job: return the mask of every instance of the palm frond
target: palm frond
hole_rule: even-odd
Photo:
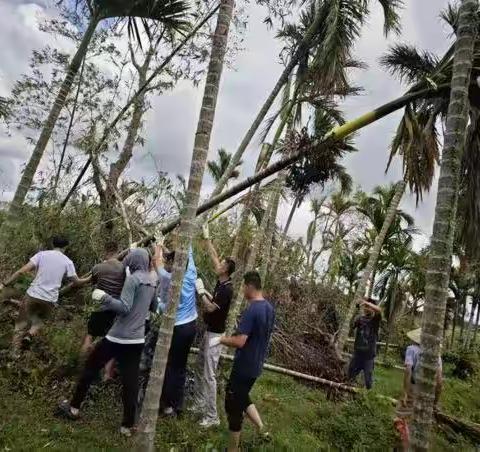
[[[388,170],[395,155],[402,155],[404,177],[408,183],[410,190],[415,193],[417,205],[423,198],[423,193],[429,190],[433,181],[435,172],[435,168],[439,161],[440,145],[436,123],[437,117],[441,113],[443,106],[441,103],[433,106],[429,106],[417,112],[413,110],[412,106],[407,106],[403,117],[398,126],[397,131],[392,141],[390,154],[386,170]]]
[[[387,53],[380,58],[380,63],[388,72],[394,76],[398,76],[400,80],[404,80],[410,83],[415,83],[432,74],[439,62],[438,58],[432,53],[424,51],[419,51],[416,47],[405,44],[397,44],[390,47]]]
[[[403,8],[404,4],[403,0],[378,0],[383,9],[384,17],[384,32],[385,36],[392,32],[399,34],[401,31],[401,19],[399,13],[399,11]]]
[[[452,29],[453,33],[456,33],[457,29],[458,20],[459,14],[459,5],[451,3],[449,3],[445,9],[440,13],[440,18],[449,25]]]

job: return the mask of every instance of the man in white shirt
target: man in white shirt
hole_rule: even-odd
[[[0,284],[0,290],[13,283],[23,274],[35,271],[35,278],[28,289],[24,298],[16,321],[12,344],[14,353],[18,354],[22,345],[28,346],[34,336],[38,335],[44,324],[45,320],[49,318],[54,307],[58,301],[60,287],[65,276],[76,285],[83,282],[76,274],[73,262],[63,252],[68,245],[68,241],[65,237],[56,236],[52,238],[53,249],[39,252],[30,258],[29,262]]]

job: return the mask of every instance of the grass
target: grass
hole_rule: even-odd
[[[95,387],[84,408],[81,420],[73,423],[57,419],[52,414],[56,404],[62,397],[70,394],[77,368],[76,354],[83,327],[83,320],[69,320],[48,330],[44,344],[17,367],[0,366],[0,450],[55,450],[110,451],[131,450],[133,443],[120,437],[118,431],[121,412],[119,387],[112,385]],[[376,393],[398,398],[401,392],[402,374],[399,370],[378,367],[375,372],[375,390],[354,399],[343,394],[328,394],[323,390],[281,375],[265,371],[254,388],[252,396],[273,437],[273,442],[267,446],[260,444],[250,425],[246,423],[242,438],[243,450],[293,450],[297,451],[338,450],[391,450],[396,441],[392,425],[394,409],[388,401],[378,399]],[[187,415],[178,420],[159,420],[156,439],[157,449],[173,451],[194,450],[206,451],[223,450],[226,444],[227,432],[221,395],[218,400],[223,423],[219,429],[203,431],[197,426],[196,419]],[[447,379],[442,404],[445,411],[456,416],[478,422],[480,415],[480,393],[472,390],[479,382]],[[462,437],[436,430],[433,445],[433,450],[474,450],[473,446]],[[222,382],[227,377],[228,368],[222,373]]]

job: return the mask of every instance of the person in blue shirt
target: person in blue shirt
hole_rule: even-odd
[[[258,377],[261,375],[269,347],[272,332],[274,327],[275,313],[273,306],[263,297],[260,275],[255,271],[249,271],[244,276],[244,296],[248,303],[247,309],[243,313],[236,334],[230,337],[223,336],[211,339],[209,346],[213,347],[221,345],[236,348],[235,356],[231,373],[226,389],[225,402],[225,408],[228,420],[230,435],[228,451],[235,452],[239,450],[240,436],[244,414],[250,419],[262,437],[267,440],[270,436],[265,432],[264,425],[256,408],[252,402],[249,394]]]
[[[165,373],[160,406],[161,411],[164,415],[171,416],[179,415],[183,410],[187,360],[197,331],[196,320],[198,316],[196,304],[196,291],[195,286],[197,275],[192,249],[190,247],[187,265],[184,276],[180,299],[177,309],[174,329]],[[156,254],[157,258],[153,263],[159,279],[158,292],[157,291],[159,313],[165,312],[170,302],[170,289],[173,263],[175,255],[174,251],[163,254],[159,245]],[[147,339],[142,366],[144,375],[148,375],[158,337],[158,329],[153,327]],[[140,395],[140,405],[142,400],[146,386],[147,378],[143,376],[145,380],[142,384],[142,391]]]

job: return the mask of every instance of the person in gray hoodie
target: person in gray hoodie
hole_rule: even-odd
[[[111,328],[105,338],[98,343],[87,359],[84,370],[78,382],[71,401],[64,400],[58,407],[57,414],[70,419],[78,418],[81,405],[88,392],[90,386],[106,363],[113,358],[117,361],[122,384],[123,418],[120,432],[127,436],[131,436],[136,417],[140,359],[145,340],[145,321],[148,312],[156,302],[155,297],[157,282],[157,277],[155,273],[150,271],[150,256],[146,249],[132,249],[126,259],[125,264],[129,269],[129,274],[126,278],[120,299],[115,298],[98,289],[93,290],[92,299],[100,304],[101,310],[110,310],[116,312],[117,316]]]

